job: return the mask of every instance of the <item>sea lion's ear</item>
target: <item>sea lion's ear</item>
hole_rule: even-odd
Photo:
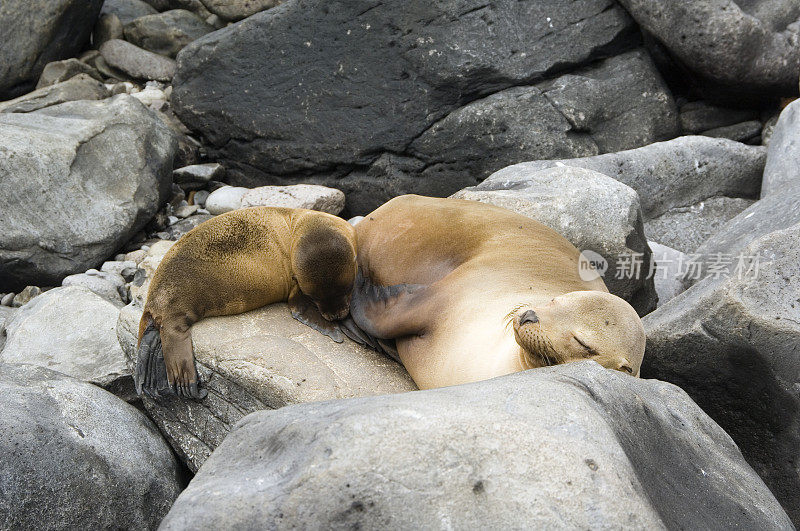
[[[311,298],[306,295],[295,285],[287,301],[292,317],[304,324],[329,337],[334,341],[338,343],[343,342],[343,336],[336,324],[329,321],[324,318]]]

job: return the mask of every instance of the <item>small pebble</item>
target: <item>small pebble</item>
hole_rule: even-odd
[[[186,205],[180,206],[180,207],[176,209],[175,214],[178,218],[186,218],[196,213],[199,208],[197,205]]]
[[[0,300],[0,306],[11,306],[13,300],[15,295],[16,294],[12,292],[5,295]]]
[[[146,256],[147,252],[140,249],[135,251],[130,252],[124,255],[124,261],[129,261],[133,262],[138,265],[142,262]]]
[[[201,190],[194,193],[193,198],[193,203],[201,208],[204,207],[207,199],[210,194],[207,190]]]
[[[21,307],[35,297],[42,293],[42,291],[39,287],[33,286],[28,286],[21,291],[21,292],[14,296],[12,301],[11,306],[16,307]]]
[[[180,220],[180,218],[176,216],[168,216],[168,225],[174,225],[174,224],[179,222]]]

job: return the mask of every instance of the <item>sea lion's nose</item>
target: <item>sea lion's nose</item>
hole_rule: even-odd
[[[539,318],[533,310],[527,310],[521,315],[520,320],[520,326],[529,323],[539,323]]]

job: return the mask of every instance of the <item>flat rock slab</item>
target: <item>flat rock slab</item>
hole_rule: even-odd
[[[732,440],[677,387],[662,382],[637,379],[610,371],[588,361],[544,369],[533,370],[478,383],[397,395],[313,403],[254,413],[243,419],[201,469],[162,523],[162,529],[333,528],[383,529],[480,528],[519,529],[663,529],[702,528],[793,529],[790,521],[768,489],[743,459]]]
[[[800,402],[800,358],[797,354],[800,343],[800,224],[789,229],[773,232],[758,239],[743,249],[744,266],[738,273],[736,256],[719,278],[707,277],[643,319],[647,335],[647,344],[642,371],[642,376],[662,379],[679,385],[733,437],[750,463],[781,502],[796,524],[800,524]]]
[[[209,394],[201,401],[173,400],[159,404],[144,397],[147,411],[191,470],[197,470],[240,418],[250,412],[304,402],[411,391],[417,388],[404,368],[392,360],[345,338],[344,343],[337,343],[292,318],[286,304],[280,303],[240,315],[205,319],[193,326],[191,332],[198,368]],[[121,311],[117,331],[120,343],[132,364],[136,357],[136,341],[143,304],[151,276],[169,246],[163,243],[151,248],[150,256],[141,263],[132,293],[135,300]]]
[[[170,189],[172,165],[177,147],[176,137],[158,117],[129,95],[120,95],[103,101],[78,101],[65,103],[25,114],[9,113],[0,114],[0,291],[16,291],[27,285],[57,286],[65,276],[83,272],[99,265],[125,243],[151,219],[166,199]]]
[[[110,93],[103,83],[86,74],[79,74],[65,81],[46,86],[7,102],[0,103],[0,113],[29,112],[59,104],[71,101],[88,100],[101,100],[110,97]]]
[[[610,292],[629,301],[641,316],[656,308],[657,300],[653,279],[648,277],[651,264],[651,253],[644,234],[639,198],[634,190],[611,177],[583,168],[557,167],[535,171],[521,171],[515,175],[514,184],[505,189],[497,187],[489,192],[478,187],[468,188],[456,193],[452,197],[483,202],[503,207],[543,223],[561,234],[582,252],[589,251],[599,254],[606,262],[606,269],[600,273]],[[637,273],[635,263],[639,264]]]
[[[155,80],[163,82],[171,82],[175,72],[175,60],[148,51],[126,41],[113,39],[104,43],[100,48],[100,53],[108,65],[119,70],[136,79],[147,80]]]
[[[152,422],[137,409],[100,388],[40,367],[0,363],[0,484],[3,494],[0,498],[0,529],[65,529],[79,527],[83,529],[155,529],[184,485],[176,459]]]
[[[32,91],[47,63],[76,56],[88,42],[96,19],[104,0],[4,0],[0,5],[0,40],[3,44],[0,50],[0,100],[13,98]]]
[[[476,188],[482,190],[491,190],[499,187],[508,188],[524,173],[561,165],[590,169],[615,178],[638,192],[645,220],[652,219],[676,207],[687,207],[709,198],[719,196],[757,198],[766,159],[766,148],[759,146],[748,146],[734,141],[697,136],[687,136],[630,150],[584,158],[536,161],[513,165],[495,173]]]

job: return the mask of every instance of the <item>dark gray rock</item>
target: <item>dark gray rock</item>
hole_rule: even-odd
[[[108,14],[116,15],[123,24],[126,24],[137,18],[148,15],[158,13],[155,9],[146,2],[142,0],[105,0],[101,12],[103,15]]]
[[[687,207],[676,207],[656,218],[647,221],[644,225],[644,231],[648,239],[653,240],[687,254],[694,253],[697,248],[729,221],[754,203],[754,200],[738,198],[714,197]]]
[[[204,188],[211,180],[222,181],[225,175],[225,169],[220,163],[207,163],[191,165],[173,170],[173,181],[186,190],[198,190]]]
[[[789,190],[772,194],[758,201],[743,211],[724,225],[697,249],[696,253],[706,257],[710,257],[719,254],[737,255],[749,244],[758,238],[775,231],[789,228],[800,222],[800,186],[796,186]],[[695,279],[687,278],[687,282],[692,283]]]
[[[614,178],[626,184],[638,192],[645,220],[654,218],[676,207],[687,207],[711,197],[720,196],[757,198],[766,157],[766,149],[760,146],[750,146],[723,139],[715,139],[699,136],[688,136],[627,151],[577,159],[536,161],[513,165],[495,173],[477,187],[482,190],[502,189],[511,186],[522,172],[527,172],[553,167],[560,164],[594,170]]]
[[[628,16],[610,0],[501,1],[489,4],[477,0],[428,2],[422,0],[354,3],[341,1],[314,0],[286,3],[201,38],[186,47],[179,56],[172,101],[181,120],[210,141],[212,155],[224,162],[240,185],[311,183],[339,187],[334,181],[352,173],[350,184],[368,179],[362,175],[385,157],[397,157],[404,168],[423,168],[426,163],[415,158],[408,146],[437,123],[458,109],[512,87],[532,85],[591,64],[594,60],[630,49],[634,42],[634,28]],[[438,195],[448,195],[484,176],[478,175],[470,182],[442,182],[431,167],[429,177],[421,178],[418,171],[410,176],[424,189],[402,191],[425,191],[440,188]],[[662,86],[659,77],[642,76],[648,69],[641,56],[640,66],[620,68],[620,72],[650,88]],[[355,195],[343,185],[352,209],[367,210],[383,201],[370,198],[371,191]],[[580,74],[591,79],[578,79],[569,87],[573,94],[580,91],[580,83],[607,88],[601,74]],[[521,132],[517,126],[504,141],[510,145]],[[389,176],[379,186],[390,190],[396,185]],[[660,114],[672,103],[668,98],[657,107]],[[477,149],[473,159],[491,158]],[[655,101],[638,95],[645,107]],[[615,87],[615,95],[627,94],[623,88]],[[542,119],[548,124],[553,111]]]
[[[26,113],[70,101],[87,100],[101,100],[109,97],[110,93],[103,83],[86,74],[79,74],[62,82],[41,88],[12,100],[0,103],[0,113]]]
[[[44,285],[59,285],[63,277],[98,266],[143,227],[165,201],[170,190],[172,163],[176,148],[176,138],[157,117],[131,96],[121,95],[101,102],[86,101],[70,102],[25,114],[12,113],[0,114],[0,145],[8,156],[0,159],[0,290],[17,289],[29,283]]]
[[[138,47],[126,41],[116,39],[105,42],[100,48],[100,53],[108,65],[121,71],[135,79],[154,80],[165,82],[171,81],[175,71],[175,61],[169,58],[148,51]]]
[[[745,95],[766,101],[777,95],[790,96],[798,93],[798,71],[800,67],[800,24],[800,4],[793,0],[697,0],[690,2],[665,2],[658,0],[620,0],[620,2],[645,30],[666,46],[674,57],[700,80],[716,92],[726,95]]]
[[[224,20],[233,21],[237,21],[276,6],[282,1],[280,0],[201,0],[207,9]]]
[[[0,5],[0,94],[0,100],[14,98],[32,90],[47,63],[76,56],[88,42],[103,0],[4,0]]]
[[[745,462],[731,439],[678,388],[662,382],[642,380],[609,371],[590,361],[538,370],[533,370],[478,383],[398,395],[314,403],[251,414],[241,421],[198,473],[162,523],[162,529],[293,528],[425,529],[446,528],[540,529],[559,528],[669,529],[700,528],[792,529],[791,523],[769,490]]]
[[[800,343],[800,224],[791,228],[766,235],[740,251],[722,250],[734,259],[729,268],[730,278],[709,276],[643,319],[648,338],[642,373],[643,377],[662,379],[679,385],[734,438],[747,459],[781,502],[796,524],[800,523],[800,426],[800,359],[797,354]],[[746,260],[739,276],[737,255],[741,253]]]
[[[435,124],[410,144],[408,158],[385,154],[366,170],[358,170],[341,179],[329,183],[347,192],[350,211],[368,212],[395,196],[410,192],[436,196],[452,193],[456,188],[473,185],[494,171],[520,161],[582,156],[636,147],[674,136],[678,132],[674,103],[648,58],[639,50],[608,59],[599,64],[534,86],[518,87],[499,92],[460,108]]]
[[[695,101],[684,104],[680,109],[680,124],[685,135],[691,135],[717,128],[733,125],[758,118],[758,112],[754,110],[722,107],[716,106],[703,101]]]
[[[554,159],[586,156],[629,149],[672,138],[679,133],[675,107],[670,94],[645,52],[635,51],[606,60],[602,63],[535,86],[508,89],[472,103],[450,114],[432,126],[410,144],[408,152],[424,163],[425,169],[413,178],[453,186],[471,184],[510,164],[531,160]]]
[[[607,269],[601,273],[609,292],[626,299],[642,316],[656,308],[657,300],[653,279],[648,277],[651,264],[651,253],[645,237],[639,200],[635,190],[599,172],[577,168],[559,167],[518,174],[512,187],[485,191],[478,188],[468,188],[456,193],[452,197],[483,202],[503,207],[536,220],[556,230],[581,251],[591,251],[599,254],[607,261]],[[626,264],[632,264],[634,259],[639,262],[639,275],[632,270],[628,276]]]
[[[155,529],[181,490],[182,484],[176,460],[154,425],[137,409],[102,389],[43,368],[30,365],[0,364],[0,481],[0,529],[65,529],[79,527],[83,529]]]
[[[125,38],[130,42],[146,50],[166,56],[174,58],[180,50],[194,40],[208,33],[212,32],[215,28],[191,12],[186,10],[176,9],[157,14],[141,17],[134,20],[125,25]]]
[[[796,100],[788,105],[781,113],[770,140],[762,185],[761,196],[762,198],[775,193],[787,193],[791,188],[800,187],[800,100]]]
[[[758,119],[728,126],[721,127],[705,131],[700,134],[715,138],[725,138],[739,142],[750,143],[756,143],[760,144],[760,137],[763,125]]]
[[[43,70],[36,87],[38,89],[65,81],[80,74],[86,74],[99,81],[104,81],[99,73],[89,65],[75,58],[71,58],[65,60],[48,63]]]

